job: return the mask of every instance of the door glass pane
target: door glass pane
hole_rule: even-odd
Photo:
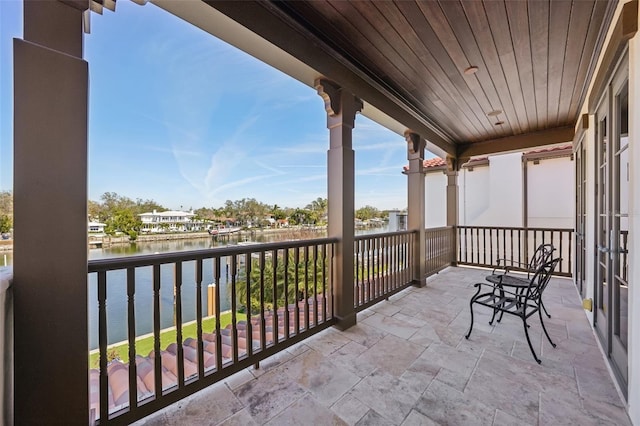
[[[626,83],[621,92],[616,98],[616,112],[620,115],[616,118],[620,135],[616,145],[616,186],[616,227],[619,233],[618,240],[616,278],[614,295],[615,299],[614,324],[614,332],[619,338],[620,342],[625,349],[627,348],[628,332],[628,242],[629,174],[628,127],[628,87]]]
[[[608,176],[607,153],[607,118],[606,116],[599,120],[597,129],[598,141],[598,196],[597,201],[598,213],[597,236],[598,252],[597,256],[598,260],[598,273],[596,285],[597,307],[605,313],[609,310],[609,293],[607,283],[607,258],[608,254],[606,250],[609,246],[608,221],[607,215],[608,211],[607,200]],[[606,318],[602,318],[604,324]]]

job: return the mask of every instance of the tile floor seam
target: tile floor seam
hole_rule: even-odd
[[[308,395],[312,398],[314,397],[313,396],[309,391],[305,389],[305,392],[301,394],[302,395],[298,398],[294,399],[291,403],[284,407],[282,409],[262,423],[257,422],[256,419],[251,416],[254,420],[257,423],[263,425],[270,422],[270,421],[274,419],[279,415],[283,413],[288,409],[294,404],[307,395]]]

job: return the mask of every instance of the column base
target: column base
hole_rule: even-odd
[[[345,317],[341,317],[337,316],[336,317],[338,321],[334,326],[336,328],[340,330],[341,331],[343,331],[357,324],[356,317],[356,313],[354,312],[349,314],[349,315]]]
[[[412,286],[420,288],[425,287],[426,287],[427,283],[426,282],[426,276],[425,278],[419,279],[415,279],[411,281]]]

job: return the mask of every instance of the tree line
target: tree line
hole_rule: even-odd
[[[287,220],[290,225],[322,225],[327,223],[328,202],[326,198],[318,197],[303,208],[282,207],[276,204],[269,204],[261,202],[253,198],[244,198],[240,200],[227,200],[222,207],[201,207],[193,210],[196,221],[224,224],[231,223],[241,226],[250,226],[261,227],[268,226],[270,217],[276,220]],[[139,215],[153,210],[164,211],[169,209],[153,200],[138,198],[134,200],[126,196],[120,195],[114,192],[105,192],[98,201],[88,200],[88,215],[90,220],[105,223],[105,233],[112,235],[118,232],[126,233],[130,238],[135,239],[141,230],[142,225]],[[13,226],[13,195],[11,191],[0,191],[0,233],[10,232]],[[355,217],[363,221],[375,218],[384,218],[389,214],[371,206],[365,206],[355,211]]]

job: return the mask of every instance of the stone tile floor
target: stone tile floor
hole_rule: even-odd
[[[484,280],[487,270],[452,267],[429,279],[426,288],[410,288],[359,314],[357,325],[343,332],[331,328],[262,362],[259,370],[248,369],[140,421],[140,425],[402,425],[631,425],[620,399],[572,282],[565,279],[553,279],[546,291],[544,301],[552,317],[544,322],[558,348],[551,347],[544,336],[537,315],[531,318],[530,335],[542,364],[538,365],[531,356],[519,317],[505,316],[501,323],[489,326],[490,310],[481,306],[475,308],[476,320],[470,340],[464,338],[470,322],[468,300],[474,292],[473,284]]]

